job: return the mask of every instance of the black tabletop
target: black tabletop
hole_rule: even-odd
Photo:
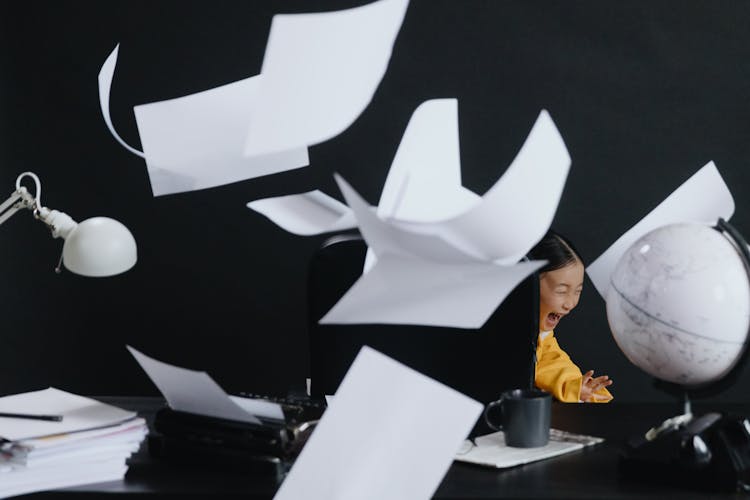
[[[500,470],[456,462],[451,467],[435,495],[436,499],[568,498],[663,498],[670,496],[677,498],[738,498],[743,495],[732,493],[708,493],[671,484],[656,484],[624,476],[619,472],[618,463],[623,444],[628,437],[646,430],[681,412],[681,404],[626,404],[614,402],[609,404],[553,404],[552,426],[559,429],[603,437],[606,442],[589,448],[549,459],[508,469]],[[145,445],[131,459],[130,468],[124,480],[40,493],[34,497],[93,498],[104,495],[117,497],[140,496],[183,498],[218,498],[241,497],[247,499],[271,499],[284,478],[202,465],[175,464],[151,457]],[[156,410],[164,405],[159,398],[101,397],[96,398],[137,412],[150,420]],[[750,406],[724,405],[717,407],[694,405],[694,412],[723,411],[750,414]]]

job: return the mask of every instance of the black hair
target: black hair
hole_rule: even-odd
[[[529,252],[527,256],[531,260],[546,260],[549,262],[537,272],[543,273],[563,268],[577,261],[583,264],[583,260],[580,255],[571,242],[553,230],[549,230],[545,235]]]

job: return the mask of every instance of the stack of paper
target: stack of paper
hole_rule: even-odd
[[[53,414],[63,416],[60,422],[4,417],[0,418],[0,498],[49,489],[121,479],[126,473],[128,466],[126,461],[133,452],[137,451],[147,432],[145,421],[134,413],[91,399],[72,394],[53,388],[0,398],[0,412],[5,413],[40,415]]]

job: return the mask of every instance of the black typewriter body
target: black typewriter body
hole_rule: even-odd
[[[148,437],[149,451],[152,456],[171,461],[236,469],[263,474],[283,475],[300,451],[325,409],[324,402],[305,398],[260,396],[253,394],[240,394],[245,397],[280,403],[285,416],[284,420],[258,418],[260,423],[231,420],[178,411],[165,407],[156,412],[153,423],[154,432]]]

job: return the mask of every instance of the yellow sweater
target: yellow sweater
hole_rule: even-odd
[[[564,402],[579,402],[583,374],[579,368],[559,346],[554,336],[554,332],[550,331],[544,338],[541,334],[538,340],[536,352],[535,385],[539,388],[550,393],[557,399]],[[600,388],[595,394],[612,397],[609,391],[605,388]]]

